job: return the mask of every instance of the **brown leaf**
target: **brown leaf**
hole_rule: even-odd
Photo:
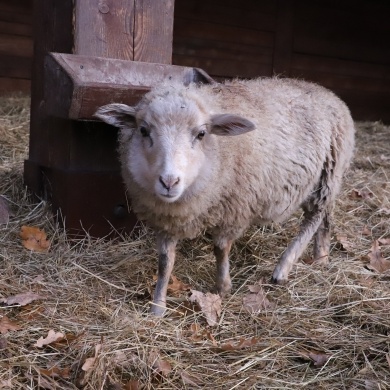
[[[84,363],[82,367],[83,372],[84,371],[88,371],[91,370],[94,366],[99,353],[102,347],[102,344],[97,344],[95,347],[95,352],[94,357],[87,358]]]
[[[199,306],[202,312],[205,316],[207,322],[210,326],[214,326],[218,324],[218,318],[221,314],[222,308],[221,309],[222,302],[221,297],[217,294],[213,294],[208,292],[205,294],[199,291],[194,290],[190,289],[192,294],[189,298],[191,302],[196,302]]]
[[[69,379],[70,377],[70,368],[61,369],[57,367],[53,367],[49,369],[39,369],[39,373],[42,375],[43,375],[54,378],[60,378]]]
[[[217,346],[217,343],[213,335],[210,331],[206,329],[202,329],[200,325],[195,323],[194,323],[190,325],[190,330],[191,332],[190,339],[194,341],[195,342],[204,341],[205,339],[211,341],[214,346]]]
[[[123,390],[139,390],[140,386],[139,381],[137,380],[130,380],[130,381],[123,385]]]
[[[54,330],[49,330],[48,334],[46,338],[40,337],[37,341],[35,345],[36,347],[41,348],[46,345],[49,345],[63,339],[65,337],[63,333],[59,332],[56,333]]]
[[[350,198],[355,199],[369,199],[373,197],[373,193],[370,190],[366,189],[356,190],[358,189],[353,189],[350,194]]]
[[[157,350],[153,349],[150,353],[148,359],[149,363],[151,367],[156,373],[166,377],[171,371],[172,369],[170,363],[165,360],[161,359]]]
[[[326,364],[326,363],[329,359],[331,356],[323,352],[312,350],[306,350],[304,351],[300,351],[300,354],[303,358],[311,360],[316,367],[321,367]]]
[[[371,250],[368,256],[370,262],[367,266],[368,269],[381,273],[385,272],[390,269],[390,261],[386,260],[382,255],[380,248],[379,241],[375,240],[372,245]]]
[[[264,309],[274,308],[274,304],[270,302],[267,298],[261,285],[262,284],[249,285],[248,288],[251,292],[250,294],[246,295],[243,299],[243,303],[244,307],[249,313],[253,313],[258,312]]]
[[[248,339],[242,338],[241,337],[239,341],[240,342],[233,344],[231,342],[224,344],[223,343],[220,347],[221,350],[226,351],[237,350],[249,347],[251,347],[257,344],[260,340],[259,338],[253,337]]]
[[[30,292],[18,294],[10,297],[1,299],[0,302],[2,302],[8,305],[20,304],[18,305],[23,306],[24,306],[36,300],[42,299],[42,297],[41,296],[30,291]]]
[[[17,323],[12,321],[6,316],[5,316],[1,318],[0,323],[0,333],[3,334],[8,333],[6,332],[20,330],[21,328]]]
[[[37,227],[22,226],[20,236],[22,239],[22,243],[25,248],[33,251],[42,253],[48,251],[50,247],[50,241],[47,240],[47,236],[45,232]]]
[[[191,286],[180,281],[176,276],[172,275],[171,276],[172,283],[168,284],[168,285],[167,289],[175,295],[179,295],[181,293],[179,292],[188,291],[191,289]]]
[[[342,249],[348,252],[353,252],[351,243],[350,243],[346,234],[338,234],[337,233],[336,238]]]
[[[320,367],[322,367],[329,359],[330,357],[331,356],[324,353],[323,353],[312,351],[313,352],[309,352],[309,358],[313,361],[315,366]]]

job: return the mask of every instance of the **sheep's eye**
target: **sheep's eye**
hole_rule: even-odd
[[[202,130],[202,131],[199,132],[196,138],[199,140],[202,140],[204,137],[206,133],[206,132]]]
[[[141,135],[144,137],[148,137],[150,133],[148,129],[144,126],[141,126],[139,130],[140,130]]]

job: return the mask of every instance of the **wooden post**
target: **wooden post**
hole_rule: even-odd
[[[104,236],[114,228],[120,230],[132,230],[136,219],[129,213],[116,152],[117,144],[117,131],[102,123],[77,121],[51,116],[48,110],[51,102],[45,101],[44,88],[51,88],[59,97],[57,101],[61,102],[61,96],[64,92],[63,105],[69,104],[65,100],[65,91],[46,84],[51,81],[45,79],[45,59],[49,52],[71,53],[90,56],[170,64],[172,51],[173,18],[174,0],[62,0],[34,0],[34,61],[33,68],[30,139],[30,152],[25,164],[25,182],[35,193],[51,201],[55,210],[60,212],[68,231],[76,232],[84,229],[94,236]]]

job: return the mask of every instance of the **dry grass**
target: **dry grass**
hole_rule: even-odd
[[[218,326],[208,327],[201,313],[179,313],[186,300],[184,295],[169,300],[170,315],[163,319],[152,318],[147,313],[156,265],[153,235],[145,229],[136,239],[111,242],[91,239],[69,240],[53,219],[46,202],[34,203],[22,184],[23,163],[28,147],[28,98],[14,97],[0,100],[0,193],[10,202],[13,214],[8,224],[0,226],[0,299],[28,291],[40,294],[43,298],[25,306],[0,304],[0,320],[6,316],[21,329],[0,334],[0,388],[25,389],[74,389],[84,385],[86,389],[318,389],[390,389],[390,271],[378,273],[365,268],[372,243],[376,239],[390,237],[390,128],[378,123],[362,123],[358,125],[356,157],[335,210],[334,230],[330,264],[322,267],[301,262],[293,269],[288,285],[281,287],[264,284],[264,290],[274,307],[252,314],[243,309],[242,301],[248,292],[247,286],[261,279],[268,281],[278,257],[296,231],[299,215],[282,226],[251,229],[235,246],[232,253],[233,294],[223,302],[222,314]],[[181,243],[174,274],[197,290],[208,291],[213,284],[214,265],[211,242],[206,238]],[[23,224],[44,228],[52,242],[51,250],[43,255],[22,248],[18,232]],[[67,341],[40,348],[33,346],[41,336],[46,337],[49,330],[65,333]],[[222,346],[230,343],[234,348],[240,340],[254,338],[248,347],[223,350]],[[87,358],[94,358],[96,346],[101,346],[88,371],[81,370]],[[348,251],[342,249],[336,234],[346,235]],[[390,261],[390,245],[382,247],[383,257]],[[353,189],[370,191],[368,196],[358,197]],[[316,358],[326,359],[316,365]]]

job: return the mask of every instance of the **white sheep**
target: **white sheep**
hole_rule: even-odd
[[[136,215],[156,231],[159,257],[158,276],[151,312],[162,316],[166,306],[166,293],[175,258],[175,248],[179,239],[195,237],[207,229],[212,233],[217,266],[216,289],[222,296],[230,291],[229,254],[232,243],[252,224],[264,225],[285,220],[301,206],[304,211],[304,219],[298,235],[285,250],[273,273],[272,281],[279,284],[285,282],[293,265],[301,255],[314,235],[314,259],[328,260],[330,240],[330,214],[344,174],[352,157],[354,145],[354,124],[347,106],[331,92],[313,83],[289,79],[270,78],[247,81],[235,81],[211,85],[193,85],[165,84],[154,87],[135,107],[119,104],[111,104],[101,107],[96,114],[98,118],[121,129],[120,142],[120,155],[123,175]]]

